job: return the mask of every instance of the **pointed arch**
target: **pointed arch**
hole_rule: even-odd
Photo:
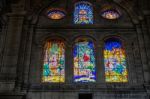
[[[74,45],[73,53],[74,67],[74,81],[77,82],[94,82],[96,81],[96,77],[95,62],[95,54],[94,50],[95,50],[94,42],[92,40],[85,38],[80,38],[78,39],[77,39]]]
[[[105,81],[108,82],[128,82],[128,78],[127,65],[125,51],[124,46],[121,41],[120,39],[116,38],[109,38],[105,40],[104,47],[104,58],[105,74]]]
[[[79,1],[81,2],[77,2],[75,5],[74,12],[74,23],[77,24],[93,24],[93,8],[91,3],[84,1]]]
[[[43,69],[42,82],[48,82],[55,83],[64,82],[65,80],[65,48],[64,41],[59,39],[52,39],[48,41],[47,41],[44,47],[44,56]]]

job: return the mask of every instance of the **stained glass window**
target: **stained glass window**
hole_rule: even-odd
[[[121,41],[117,39],[113,38],[115,39],[109,39],[105,41],[104,53],[104,57],[105,73],[105,78],[106,82],[127,82],[128,80],[127,66],[126,62],[125,49],[124,49]]]
[[[44,59],[43,68],[43,74],[42,81],[45,82],[64,82],[65,78],[64,68],[65,66],[65,57],[64,53],[65,53],[64,45],[63,41],[59,40],[52,40],[48,41],[45,45]]]
[[[48,9],[47,14],[48,18],[50,19],[57,20],[61,19],[65,17],[65,12],[62,10],[55,8],[57,9]]]
[[[94,43],[92,41],[85,39],[86,40],[81,39],[79,40],[75,43],[73,52],[74,60],[74,81],[77,82],[94,82],[96,81],[95,72],[96,74],[95,69],[95,62],[94,47]]]
[[[83,1],[81,2],[79,2],[75,4],[74,17],[74,23],[77,24],[93,24],[93,9],[91,4],[87,2]]]
[[[116,10],[107,10],[103,12],[101,13],[103,14],[101,14],[103,18],[112,20],[117,19],[120,17],[119,11],[118,13]]]

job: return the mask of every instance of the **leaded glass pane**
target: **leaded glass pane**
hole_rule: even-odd
[[[45,45],[44,59],[43,68],[43,76],[42,81],[45,82],[64,82],[65,78],[64,67],[65,69],[65,54],[64,56],[65,52],[64,45],[63,41],[59,40],[52,40],[48,41]]]
[[[128,80],[127,66],[126,61],[125,50],[122,45],[121,41],[120,41],[116,39],[109,39],[107,40],[106,40],[105,44],[104,53],[104,57],[105,73],[105,78],[106,82],[127,82]]]
[[[95,74],[95,60],[94,49],[94,45],[92,41],[85,40],[81,40],[77,42],[76,41],[74,48],[73,54],[74,58],[74,81],[77,82],[95,82],[96,79]]]
[[[103,12],[102,13],[102,17],[106,19],[114,20],[119,18],[120,16],[119,12],[118,12],[115,10],[107,10]]]
[[[77,24],[93,24],[93,9],[91,4],[87,2],[80,2],[75,5],[74,16],[74,23]]]

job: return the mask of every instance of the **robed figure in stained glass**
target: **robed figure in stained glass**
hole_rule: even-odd
[[[81,39],[79,40],[75,43],[73,51],[74,63],[74,81],[77,82],[95,82],[96,78],[95,77],[95,58],[94,47],[94,43],[92,41],[85,39],[86,40]]]
[[[74,13],[74,23],[77,24],[93,24],[93,11],[92,4],[88,3],[90,2],[87,2],[83,1],[85,2],[81,1],[83,2],[79,2],[75,4]]]
[[[128,80],[127,66],[125,53],[125,49],[124,49],[121,41],[115,38],[110,38],[112,39],[109,39],[105,41],[104,52],[104,57],[105,73],[106,82],[127,82]]]
[[[64,56],[65,52],[64,45],[63,41],[59,40],[52,40],[48,41],[45,45],[44,56],[43,71],[43,75],[42,80],[44,82],[64,82],[65,78],[64,68],[65,66],[65,54]]]

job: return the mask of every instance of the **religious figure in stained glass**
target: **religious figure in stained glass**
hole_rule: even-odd
[[[93,24],[93,9],[91,4],[87,2],[83,1],[85,2],[81,1],[83,2],[79,2],[75,4],[74,17],[74,23],[77,24]]]
[[[60,82],[64,82],[65,78],[64,67],[65,69],[65,54],[64,56],[65,52],[64,45],[63,41],[59,40],[52,40],[48,41],[45,45],[44,60],[43,67],[43,71],[42,82],[53,82],[51,83]]]
[[[75,43],[73,52],[74,62],[74,81],[77,82],[95,82],[96,80],[95,73],[96,75],[95,66],[95,62],[94,47],[94,43],[92,41],[85,39],[81,39],[79,40]]]
[[[127,64],[126,63],[125,49],[124,49],[122,44],[120,40],[114,38],[110,38],[112,39],[109,39],[105,41],[104,52],[104,57],[105,73],[105,78],[106,82],[128,82]]]

